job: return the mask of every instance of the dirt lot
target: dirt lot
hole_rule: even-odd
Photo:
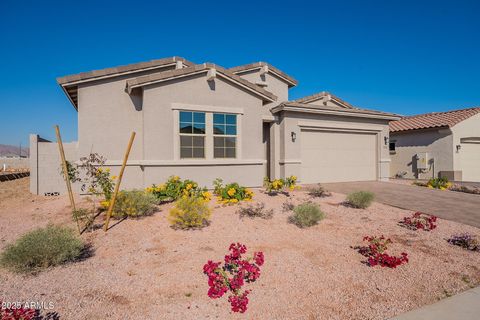
[[[341,206],[344,196],[339,194],[320,199],[312,199],[303,191],[294,191],[290,198],[293,203],[298,203],[307,199],[319,203],[327,216],[319,225],[306,229],[300,229],[286,221],[289,214],[280,209],[287,198],[284,194],[272,198],[255,189],[255,201],[263,201],[276,212],[271,220],[240,219],[236,212],[238,206],[218,207],[212,199],[211,207],[216,207],[213,213],[211,225],[201,230],[181,231],[170,228],[166,217],[170,205],[164,205],[152,216],[137,220],[124,220],[105,234],[102,230],[82,235],[95,249],[94,256],[84,261],[52,269],[35,276],[19,276],[0,269],[0,298],[9,301],[22,300],[52,302],[61,319],[280,319],[385,319],[467,289],[480,283],[480,255],[449,245],[444,239],[457,232],[470,232],[480,237],[480,229],[440,219],[437,228],[433,232],[411,231],[397,225],[397,221],[412,212],[375,203],[365,211]],[[249,309],[245,315],[231,314],[226,297],[216,300],[208,299],[206,277],[202,272],[202,266],[208,260],[221,261],[229,244],[237,241],[245,243],[251,252],[261,250],[266,254],[261,278],[251,286]],[[0,183],[0,249],[25,232],[50,222],[72,225],[66,197],[44,198],[28,194],[28,179]],[[395,269],[377,267],[371,268],[362,263],[365,259],[351,247],[362,244],[363,235],[382,235],[390,237],[394,242],[389,252],[396,254],[404,251],[409,254],[410,262]]]

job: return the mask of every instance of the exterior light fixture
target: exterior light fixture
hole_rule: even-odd
[[[389,137],[385,136],[384,139],[384,144],[387,145],[388,145],[389,141]]]
[[[456,152],[458,153],[461,149],[461,145],[459,144],[457,145],[456,146]]]
[[[296,138],[296,133],[292,131],[291,134],[292,142],[295,142]]]

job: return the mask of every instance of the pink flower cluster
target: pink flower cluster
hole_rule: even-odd
[[[389,255],[385,251],[387,250],[387,246],[393,242],[390,239],[386,238],[383,235],[379,237],[371,236],[365,236],[363,240],[368,242],[368,246],[364,246],[356,247],[359,253],[366,257],[367,257],[367,264],[372,267],[378,265],[384,267],[395,268],[400,265],[408,262],[408,257],[407,253],[403,252],[399,257]]]
[[[31,320],[35,319],[38,313],[39,312],[35,309],[29,308],[0,308],[0,319],[3,320]],[[3,306],[2,301],[0,301],[0,306]]]
[[[242,255],[247,252],[247,247],[239,243],[232,243],[229,248],[230,253],[224,257],[224,263],[222,267],[222,262],[214,262],[210,260],[203,266],[203,272],[207,275],[209,288],[208,292],[208,296],[213,299],[222,297],[227,291],[231,292],[228,300],[231,305],[231,310],[235,312],[245,313],[249,300],[247,296],[252,290],[246,290],[241,292],[242,287],[247,283],[255,282],[260,276],[260,268],[264,263],[264,254],[261,252],[255,252],[252,258],[242,259]]]
[[[405,217],[400,223],[400,224],[405,226],[410,229],[415,230],[421,229],[426,231],[430,231],[436,228],[436,224],[437,217],[433,215],[429,215],[421,212],[416,212],[410,217]]]

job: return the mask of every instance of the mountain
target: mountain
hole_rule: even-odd
[[[18,146],[8,145],[0,144],[0,157],[10,155],[17,155],[17,157],[20,153],[20,147]],[[28,147],[26,147],[22,146],[21,153],[22,156],[27,156],[27,158],[29,154],[29,150]]]

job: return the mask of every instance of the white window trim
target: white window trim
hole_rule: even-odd
[[[176,103],[172,103],[173,125],[173,149],[174,161],[185,162],[192,161],[192,158],[181,158],[180,155],[180,134],[179,130],[180,126],[179,116],[181,111],[204,112],[205,116],[206,134],[204,135],[205,139],[205,158],[193,158],[196,161],[226,161],[237,162],[242,160],[242,125],[242,121],[243,109],[239,108],[193,105]],[[237,120],[236,149],[236,158],[214,158],[214,149],[213,142],[214,138],[213,131],[213,113],[237,114]],[[219,136],[227,137],[230,135],[214,135]]]

